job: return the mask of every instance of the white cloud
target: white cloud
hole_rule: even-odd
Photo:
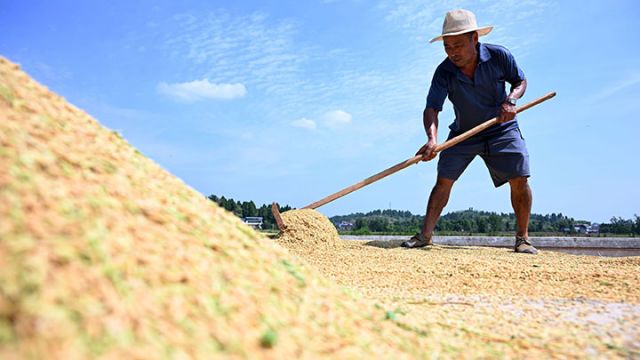
[[[307,55],[305,47],[294,42],[294,36],[297,32],[298,25],[295,21],[270,17],[268,14],[258,12],[236,17],[222,10],[195,15],[189,14],[178,15],[175,17],[179,30],[168,35],[164,45],[173,58],[180,59],[179,61],[189,60],[192,66],[190,70],[215,82],[223,82],[227,79],[235,79],[267,94],[280,96],[288,93],[289,89],[301,80],[298,77],[302,70],[301,65]]]
[[[231,84],[223,83],[210,83],[208,79],[202,79],[189,82],[170,84],[163,82],[159,83],[157,87],[158,92],[177,101],[190,103],[202,100],[230,100],[236,98],[245,96],[247,91],[245,86],[240,83]]]
[[[281,19],[262,13],[254,13],[242,16],[234,16],[224,11],[216,11],[197,15],[180,15],[175,18],[178,30],[167,37],[164,47],[174,59],[187,63],[180,69],[193,78],[206,78],[213,82],[225,82],[232,78],[250,87],[258,99],[268,105],[263,113],[265,117],[287,119],[287,114],[322,114],[328,104],[337,99],[344,99],[357,104],[359,115],[368,112],[376,116],[382,116],[380,110],[396,115],[424,101],[424,69],[435,67],[442,59],[441,55],[428,66],[416,61],[403,62],[386,71],[387,63],[362,65],[362,60],[367,54],[348,48],[325,48],[317,44],[306,42],[300,30],[305,25],[294,19]],[[316,127],[326,126],[321,116],[314,115]],[[412,53],[408,58],[423,58]],[[286,120],[286,125],[291,125],[291,120]],[[333,122],[328,126],[342,124]]]
[[[334,129],[339,129],[351,123],[353,117],[348,113],[342,110],[336,110],[328,112],[323,115],[323,123],[328,127]]]
[[[292,122],[291,124],[296,127],[312,130],[316,130],[316,123],[314,120],[306,118],[302,118]]]

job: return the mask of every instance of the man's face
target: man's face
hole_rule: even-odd
[[[470,34],[468,33],[452,36],[445,36],[443,39],[444,47],[448,57],[457,67],[461,68],[473,62],[476,56],[476,45],[478,40],[477,31]]]

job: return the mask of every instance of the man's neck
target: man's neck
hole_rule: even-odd
[[[474,56],[473,61],[463,67],[460,68],[461,72],[473,80],[474,76],[475,70],[479,61],[478,58],[478,53],[476,53],[475,58]]]

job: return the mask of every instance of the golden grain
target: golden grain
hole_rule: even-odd
[[[323,215],[316,210],[308,209],[302,209],[298,210],[291,210],[283,213],[282,217],[287,229],[283,230],[276,241],[282,245],[292,250],[333,249],[339,248],[342,242],[334,225]]]

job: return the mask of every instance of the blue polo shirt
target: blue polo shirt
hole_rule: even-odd
[[[525,79],[524,74],[517,65],[513,56],[506,48],[497,45],[478,43],[479,61],[475,71],[474,80],[463,74],[459,68],[447,58],[436,68],[427,98],[426,107],[441,111],[447,95],[453,104],[455,113],[455,121],[448,127],[455,133],[464,132],[498,115],[502,104],[506,98],[505,83],[515,84]],[[492,127],[482,132],[483,135],[494,134],[517,127],[516,118],[512,120]]]

